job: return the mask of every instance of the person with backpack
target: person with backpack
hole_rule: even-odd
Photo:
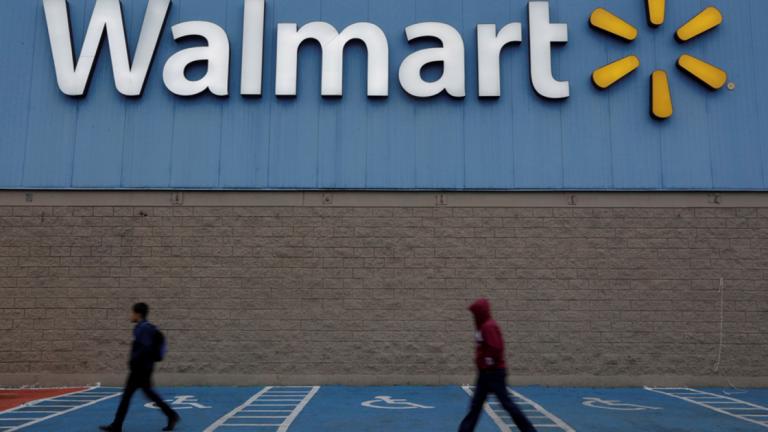
[[[495,394],[500,404],[510,415],[520,432],[537,432],[534,427],[525,415],[517,406],[510,397],[506,382],[506,367],[504,351],[504,342],[501,331],[496,321],[492,319],[489,300],[479,299],[469,307],[474,317],[476,328],[475,338],[476,346],[475,362],[478,369],[478,377],[471,404],[470,411],[460,425],[459,432],[471,432],[475,429],[487,398],[491,394]]]
[[[173,431],[176,425],[180,421],[180,417],[152,388],[151,378],[154,370],[155,363],[163,360],[167,349],[164,335],[153,325],[147,321],[149,306],[144,303],[138,303],[133,306],[131,321],[136,324],[133,331],[134,338],[130,355],[129,368],[130,372],[123,393],[121,401],[114,420],[110,425],[99,427],[104,432],[121,432],[125,418],[127,414],[132,396],[140,388],[146,396],[160,408],[169,421],[163,431]]]

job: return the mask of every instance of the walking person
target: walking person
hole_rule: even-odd
[[[100,427],[101,431],[112,432],[121,432],[128,410],[132,396],[140,388],[146,396],[160,408],[169,421],[163,431],[173,431],[176,425],[180,420],[180,416],[165,403],[162,399],[152,388],[151,380],[155,363],[162,360],[165,353],[165,341],[161,332],[153,325],[146,320],[150,309],[146,303],[138,303],[133,306],[131,321],[136,324],[133,331],[134,338],[131,351],[129,365],[129,374],[119,407],[114,420],[110,425]]]
[[[504,343],[501,331],[497,323],[492,319],[489,300],[479,299],[468,308],[474,316],[476,327],[476,340],[477,344],[475,360],[478,371],[477,383],[469,412],[460,425],[459,432],[473,432],[481,414],[488,395],[495,394],[498,400],[511,417],[521,432],[535,432],[536,430],[524,414],[511,399],[507,389],[506,378],[506,368],[504,352]]]

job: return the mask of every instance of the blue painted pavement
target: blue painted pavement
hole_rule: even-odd
[[[161,388],[158,392],[181,413],[183,421],[177,430],[183,432],[253,431],[292,432],[455,431],[468,408],[472,388],[455,386],[435,387],[275,387],[217,387]],[[660,432],[751,432],[768,431],[768,389],[731,389],[645,388],[609,389],[524,387],[512,389],[516,400],[541,431],[570,432],[574,431],[591,432],[655,431]],[[98,388],[87,391],[93,394],[78,397],[64,396],[0,414],[0,432],[28,431],[33,432],[76,432],[95,431],[98,425],[109,423],[119,402],[116,388]],[[162,414],[137,393],[125,426],[125,432],[142,432],[160,430],[165,423]],[[477,432],[515,431],[506,415],[492,399],[478,427]],[[34,423],[27,424],[14,418],[35,418]]]
[[[261,389],[257,388],[217,388],[188,388],[158,389],[158,393],[180,413],[183,422],[177,431],[201,431],[239,405]],[[116,397],[81,409],[23,429],[26,432],[87,432],[96,431],[99,425],[109,424],[112,420],[120,399]],[[124,428],[126,432],[143,432],[159,430],[165,425],[165,418],[159,410],[146,407],[147,401],[138,391],[133,400]],[[183,404],[172,404],[180,397]],[[183,396],[194,396],[191,400]],[[199,404],[200,408],[191,404]]]
[[[451,431],[456,429],[468,405],[469,398],[460,387],[370,387],[360,388],[338,387],[324,387],[290,430],[295,432],[346,431],[371,432],[378,431]],[[405,400],[411,403],[430,408],[419,408],[403,404],[388,404],[380,401],[379,396],[391,398],[395,400]],[[485,418],[478,427],[477,432],[499,431],[490,420]],[[363,406],[367,401],[371,407]]]

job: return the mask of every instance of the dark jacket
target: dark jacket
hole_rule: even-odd
[[[469,310],[473,313],[477,330],[476,335],[477,344],[475,361],[478,369],[483,370],[505,369],[506,365],[504,355],[504,341],[499,326],[491,317],[489,300],[484,299],[480,299],[470,306]]]
[[[153,353],[153,343],[156,331],[156,327],[147,321],[143,320],[135,325],[133,332],[134,338],[130,357],[129,366],[131,371],[152,371],[155,361]]]

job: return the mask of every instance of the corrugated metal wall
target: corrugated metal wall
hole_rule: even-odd
[[[87,97],[73,100],[57,90],[41,0],[3,0],[0,9],[0,188],[376,188],[399,189],[726,189],[765,190],[768,171],[768,47],[768,0],[714,0],[726,19],[722,27],[684,45],[673,40],[674,30],[710,3],[697,0],[669,1],[666,26],[654,30],[646,24],[644,0],[551,0],[552,21],[570,24],[570,43],[554,50],[556,77],[571,80],[571,99],[554,103],[535,96],[529,81],[528,36],[520,46],[507,48],[503,57],[503,97],[490,100],[477,99],[475,29],[477,24],[522,21],[527,33],[526,1],[520,0],[268,0],[264,98],[239,97],[242,0],[175,0],[142,98],[125,99],[115,91],[107,49],[102,50]],[[319,89],[320,49],[310,44],[301,49],[298,98],[274,97],[275,23],[325,20],[340,28],[357,21],[370,21],[382,27],[390,39],[391,95],[385,99],[365,97],[365,56],[360,44],[347,49],[344,98],[321,98]],[[400,90],[396,72],[403,58],[426,43],[408,45],[403,30],[408,24],[437,20],[453,25],[463,33],[467,50],[467,98],[455,99],[445,96],[417,101]],[[162,65],[173,52],[191,43],[174,43],[169,26],[195,18],[215,22],[229,32],[232,55],[229,98],[208,95],[186,99],[169,94],[162,83]],[[676,69],[675,60],[686,51],[726,69],[737,90],[711,92]],[[670,75],[676,113],[670,121],[660,122],[649,117],[649,75],[656,68],[667,69]],[[628,44],[592,30],[587,23],[590,12],[603,5],[640,28],[639,40]],[[597,91],[589,79],[593,69],[633,52],[641,58],[641,70],[606,92]],[[70,0],[70,12],[78,51],[95,0]],[[131,45],[135,46],[147,1],[122,1]]]

